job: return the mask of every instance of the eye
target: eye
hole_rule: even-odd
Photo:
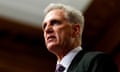
[[[53,25],[57,25],[61,24],[61,21],[57,20],[52,20],[51,23]]]
[[[44,30],[46,26],[46,23],[43,23],[42,26],[43,31]]]

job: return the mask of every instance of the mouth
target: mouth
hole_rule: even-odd
[[[56,37],[54,36],[49,36],[48,35],[47,40],[48,43],[56,40]]]

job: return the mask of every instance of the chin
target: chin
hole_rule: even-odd
[[[56,47],[57,49],[56,45],[47,45],[47,47],[48,51],[54,53],[52,52],[56,51]]]
[[[54,49],[56,47],[53,45],[47,45],[47,49],[50,50]]]

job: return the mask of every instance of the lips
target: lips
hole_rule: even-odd
[[[48,36],[47,38],[47,42],[50,42],[55,40],[57,38],[54,36]]]

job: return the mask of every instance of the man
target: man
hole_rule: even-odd
[[[50,4],[45,10],[45,18],[44,18],[42,26],[44,34],[45,42],[47,48],[51,53],[55,54],[58,60],[57,59],[57,64],[60,64],[61,69],[57,69],[60,70],[55,72],[115,72],[117,71],[115,66],[112,60],[106,55],[101,52],[87,52],[82,49],[81,45],[83,28],[84,26],[84,18],[81,12],[78,10],[67,5],[61,4]],[[56,68],[58,68],[57,66]],[[62,71],[63,70],[65,71]]]

